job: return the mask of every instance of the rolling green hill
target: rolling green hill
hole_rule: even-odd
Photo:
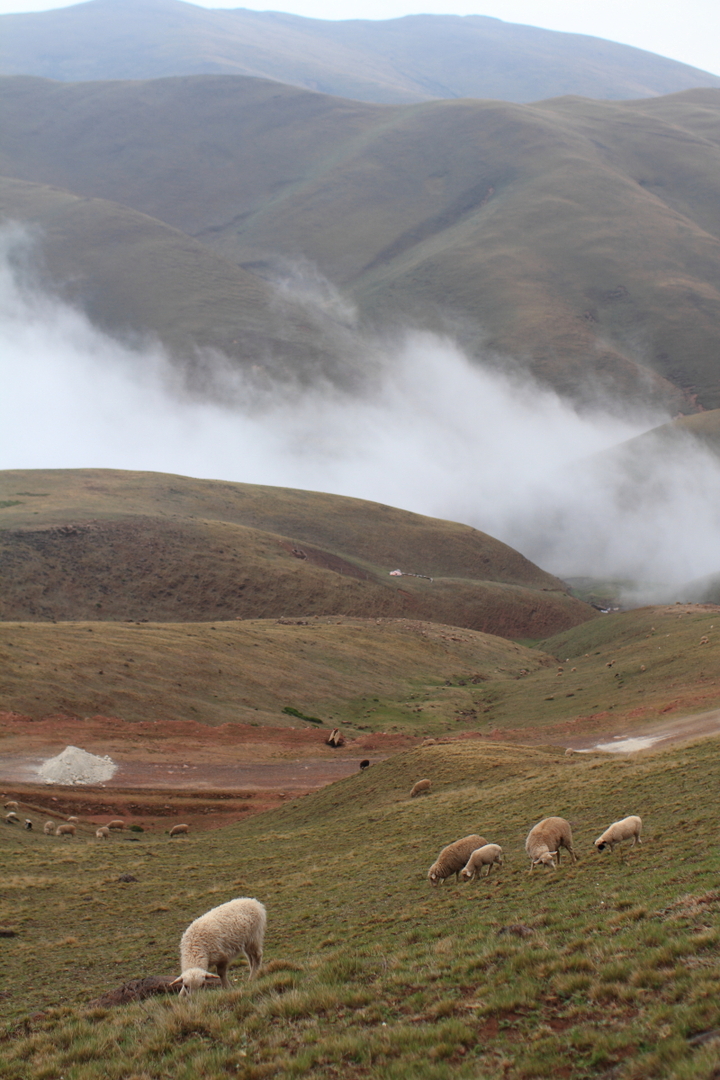
[[[358,306],[365,321],[394,326],[405,323],[455,334],[475,356],[488,352],[518,358],[562,393],[583,399],[601,391],[683,412],[719,405],[715,347],[720,319],[720,191],[720,91],[694,90],[666,98],[618,103],[562,98],[531,106],[463,100],[400,106],[364,105],[250,78],[200,76],[144,82],[62,84],[27,78],[4,79],[0,171],[9,176],[123,204],[180,230],[251,273],[273,277],[284,260],[309,259]]]
[[[429,619],[520,639],[536,639],[594,616],[594,609],[570,596],[566,586],[506,545],[468,526],[432,519],[367,501],[325,494],[155,474],[92,469],[7,471],[0,474],[0,554],[5,582],[0,610],[3,620],[75,619],[181,621],[338,614]],[[389,576],[398,567],[406,576]]]
[[[388,1076],[401,1080],[536,1080],[541,1077],[706,1080],[719,1068],[718,870],[716,794],[719,780],[716,739],[691,746],[621,759],[593,755],[566,759],[552,749],[454,743],[418,748],[238,825],[168,841],[166,818],[158,828],[97,842],[94,823],[82,814],[77,836],[66,841],[4,824],[0,836],[2,900],[4,986],[2,1059],[6,1080],[42,1080],[59,1075],[86,1080],[234,1075],[244,1080],[268,1077]],[[134,978],[178,975],[178,941],[188,922],[214,906],[241,895],[258,897],[269,910],[263,969],[251,984],[242,958],[231,967],[232,991],[202,992],[187,1002],[165,997],[112,1007],[103,995]],[[486,880],[431,889],[425,876],[442,845],[475,831],[503,847],[506,862]],[[571,821],[578,863],[564,854],[558,870],[528,872],[523,842],[532,824],[554,813]],[[595,853],[592,842],[610,822],[630,812],[643,817],[643,843],[629,852]],[[432,777],[434,792],[421,800],[407,797],[419,777]],[[27,793],[20,809],[41,827],[46,815]]]
[[[175,0],[94,0],[55,11],[0,16],[0,72],[30,74],[68,81],[94,79],[141,79],[201,73],[260,76],[332,94],[378,102],[410,102],[433,98],[474,97],[526,101],[568,93],[600,98],[649,97],[693,87],[720,85],[719,77],[636,48],[581,35],[560,33],[481,16],[414,15],[399,19],[328,21],[304,18],[273,11],[209,10]]]

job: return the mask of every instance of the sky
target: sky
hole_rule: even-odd
[[[279,10],[311,18],[328,19],[385,19],[420,13],[468,15],[478,14],[560,31],[587,34],[630,45],[666,56],[720,75],[720,3],[716,0],[289,0],[274,6],[250,1],[240,5],[234,0],[207,0],[196,5],[208,8],[243,8],[255,10]],[[37,11],[69,6],[66,0],[0,0],[0,13]]]

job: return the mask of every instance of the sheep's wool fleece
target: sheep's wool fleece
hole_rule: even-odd
[[[96,756],[80,748],[69,746],[57,756],[46,760],[38,769],[39,776],[46,784],[76,785],[101,783],[112,778],[118,767],[109,756]]]

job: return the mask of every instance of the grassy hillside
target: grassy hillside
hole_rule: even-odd
[[[93,323],[131,346],[153,347],[159,340],[175,360],[183,362],[187,386],[196,393],[200,384],[205,394],[213,394],[199,352],[214,349],[236,361],[250,378],[258,370],[284,381],[304,383],[322,377],[349,388],[355,381],[351,353],[339,327],[286,297],[282,303],[267,281],[229,261],[205,245],[158,220],[103,199],[82,197],[53,187],[0,177],[0,219],[24,224],[32,247],[23,257],[34,266],[35,278],[88,315]]]
[[[467,629],[403,619],[350,619],[337,616],[204,624],[61,623],[57,624],[0,623],[0,706],[36,719],[60,712],[74,716],[111,715],[130,722],[181,720],[213,725],[249,723],[276,726],[303,726],[302,721],[282,711],[289,707],[332,724],[343,721],[348,732],[389,730],[421,735],[488,727],[492,706],[479,703],[503,697],[508,682],[526,677],[554,663],[548,654]]]
[[[139,625],[113,622],[0,623],[0,707],[37,719],[60,713],[72,716],[110,715],[132,722],[172,719],[212,725],[225,724],[298,725],[298,720],[282,712],[288,706],[331,724],[346,723],[348,733],[388,731],[415,735],[478,732],[484,736],[520,740],[546,738],[559,745],[578,745],[626,728],[642,735],[643,727],[720,707],[717,673],[720,644],[720,610],[717,606],[676,605],[641,609],[598,618],[548,639],[535,649],[467,629],[412,619],[323,617]]]
[[[407,102],[431,98],[476,97],[525,101],[567,93],[602,98],[624,98],[663,94],[690,87],[720,85],[719,77],[635,48],[581,35],[560,33],[479,16],[412,16],[400,19],[328,21],[304,18],[272,11],[208,10],[174,0],[96,0],[44,13],[7,15],[0,18],[0,70],[7,74],[32,74],[61,80],[138,79],[201,73],[261,76],[312,89],[368,101]]]
[[[454,333],[476,356],[489,349],[526,360],[537,375],[564,393],[584,398],[602,390],[661,403],[675,412],[717,407],[716,341],[720,310],[720,191],[720,90],[695,90],[651,101],[593,102],[569,96],[529,106],[487,101],[438,101],[408,107],[364,105],[254,79],[199,76],[143,82],[62,84],[27,78],[5,79],[2,121],[5,133],[0,168],[7,175],[121,203],[181,230],[254,273],[274,274],[279,260],[307,258],[358,304],[365,319],[392,325],[405,322]]]
[[[504,544],[468,526],[429,518],[374,503],[333,495],[147,473],[106,470],[31,470],[0,473],[0,556],[7,581],[0,610],[3,619],[78,619],[175,621],[338,614],[429,619],[521,639],[542,637],[595,615],[594,609],[570,596],[567,587]],[[389,576],[398,567],[405,576]]]
[[[77,1080],[200,1075],[346,1077],[386,1076],[406,1080],[445,1080],[454,1077],[523,1078],[706,1078],[720,1067],[717,853],[718,743],[708,740],[684,748],[620,760],[597,756],[565,758],[550,750],[503,746],[437,745],[408,752],[247,823],[170,842],[160,830],[98,842],[85,822],[69,842],[3,825],[0,848],[4,886],[0,922],[16,935],[4,941],[3,1064],[7,1080],[35,1080],[60,1075]],[[90,1002],[132,978],[178,973],[178,937],[192,918],[235,895],[257,896],[269,908],[264,969],[251,985],[240,962],[231,969],[235,990],[203,993],[186,1003],[166,997],[114,1008]],[[475,830],[505,848],[506,865],[478,883],[430,889],[424,876],[442,845]],[[580,862],[528,875],[523,843],[529,827],[549,813],[570,819]],[[629,812],[644,817],[643,844],[627,855],[594,853],[591,844],[609,822]],[[423,799],[408,799],[410,785],[421,776],[433,777],[434,792]],[[44,817],[27,804],[20,809],[41,823]]]

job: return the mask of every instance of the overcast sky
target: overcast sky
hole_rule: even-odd
[[[636,46],[720,75],[720,3],[716,0],[290,0],[274,6],[263,2],[239,4],[234,0],[207,0],[196,5],[209,8],[243,8],[257,10],[280,10],[318,19],[385,19],[420,13],[490,15],[510,22],[523,23],[555,30],[587,34]],[[71,6],[64,0],[0,0],[0,13],[43,10]]]

